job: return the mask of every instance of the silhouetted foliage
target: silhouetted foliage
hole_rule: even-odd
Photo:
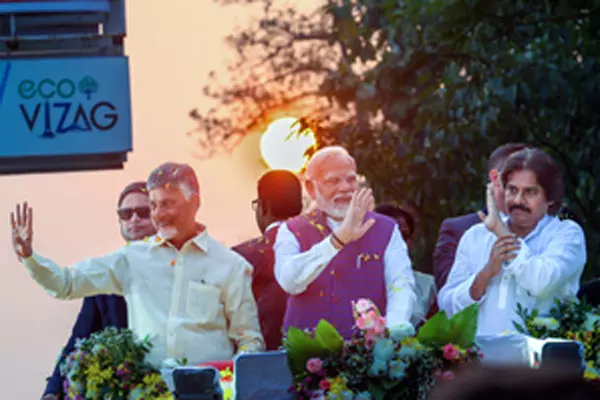
[[[319,144],[340,143],[349,149],[376,192],[377,200],[407,201],[419,214],[421,227],[419,268],[428,270],[441,219],[473,211],[483,204],[486,158],[496,146],[509,141],[526,141],[549,152],[564,169],[569,208],[585,228],[588,239],[588,275],[600,271],[600,189],[596,177],[600,175],[600,1],[562,0],[551,2],[536,0],[323,0],[323,5],[311,13],[298,12],[296,4],[282,7],[280,1],[256,0],[220,1],[224,3],[246,4],[250,7],[262,7],[261,17],[229,38],[238,55],[238,62],[230,68],[234,79],[222,86],[215,80],[206,89],[206,94],[214,98],[219,106],[206,114],[190,113],[199,125],[193,133],[202,147],[211,151],[261,128],[277,114],[304,116],[303,123],[317,133]]]

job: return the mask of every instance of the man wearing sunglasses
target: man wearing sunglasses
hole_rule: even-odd
[[[100,331],[110,326],[121,328],[127,328],[127,309],[123,297],[115,295],[99,295],[85,298],[72,332],[72,334],[63,350],[45,389],[43,400],[54,400],[64,398],[62,389],[64,378],[60,374],[60,365],[66,356],[74,349],[76,340],[89,337],[92,333]],[[119,224],[122,236],[125,241],[136,241],[155,234],[156,230],[150,218],[150,211],[148,194],[146,190],[146,182],[134,182],[125,187],[118,199],[117,212],[119,219]]]

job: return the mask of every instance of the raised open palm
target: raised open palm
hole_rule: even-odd
[[[370,218],[365,222],[364,219],[367,212],[373,208],[374,200],[371,189],[362,188],[353,195],[348,211],[340,228],[337,236],[346,243],[359,239],[374,225],[375,221],[374,219]]]
[[[484,224],[487,229],[492,232],[497,232],[499,228],[502,223],[499,210],[495,201],[493,193],[492,184],[488,184],[486,191],[486,199],[487,215],[480,211],[479,210],[478,214],[481,220]]]
[[[14,250],[17,256],[24,258],[30,257],[32,253],[32,208],[28,206],[28,202],[24,202],[22,205],[17,204],[14,212],[11,212],[12,241]]]

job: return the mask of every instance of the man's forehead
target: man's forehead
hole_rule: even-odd
[[[520,170],[514,172],[509,175],[507,181],[506,186],[514,187],[519,188],[536,188],[540,186],[537,180],[536,174],[530,170]]]
[[[349,167],[345,168],[339,168],[331,170],[325,171],[324,171],[322,175],[323,179],[340,178],[353,177],[357,176],[357,175],[356,171],[352,168]]]
[[[144,193],[134,192],[130,193],[124,197],[120,207],[123,208],[147,206],[149,202],[148,195]]]
[[[183,195],[178,188],[170,186],[172,187],[159,187],[151,189],[148,192],[150,200],[157,200],[169,198],[175,198]]]

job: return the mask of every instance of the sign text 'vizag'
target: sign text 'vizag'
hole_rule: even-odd
[[[98,95],[100,86],[97,80],[92,76],[86,75],[78,81],[66,77],[59,79],[44,78],[40,79],[22,79],[18,86],[18,93],[21,100],[19,107],[25,124],[30,132],[45,138],[53,138],[57,135],[73,132],[100,132],[112,129],[117,123],[119,119],[117,108],[114,104]]]

